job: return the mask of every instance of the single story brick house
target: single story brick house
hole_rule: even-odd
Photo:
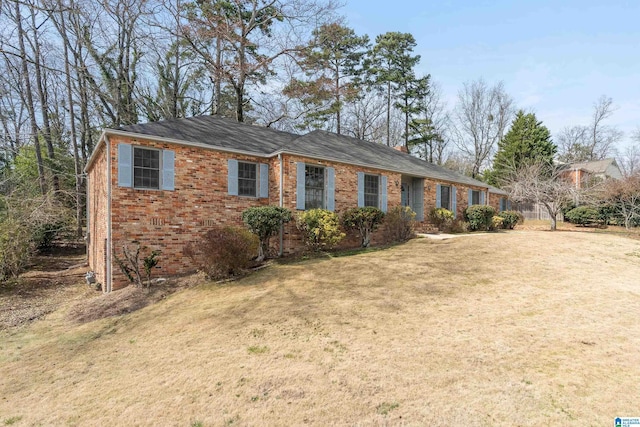
[[[418,229],[425,231],[431,226],[426,219],[432,207],[445,207],[460,215],[469,204],[490,204],[500,211],[507,207],[506,193],[479,181],[416,158],[387,146],[319,130],[299,135],[241,123],[215,116],[201,116],[189,118],[105,129],[85,169],[88,176],[88,207],[87,248],[89,265],[105,292],[126,286],[127,282],[114,261],[113,252],[136,240],[149,247],[162,250],[160,266],[163,275],[183,274],[193,270],[190,260],[183,255],[184,245],[197,239],[209,228],[220,225],[242,225],[241,212],[252,206],[275,205],[298,211],[313,208],[324,208],[338,213],[352,207],[375,206],[385,211],[394,206],[409,206],[415,211]],[[304,246],[294,224],[287,224],[279,240],[281,253],[292,253]]]

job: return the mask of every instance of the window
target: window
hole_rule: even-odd
[[[364,206],[379,207],[379,176],[373,175],[368,175],[364,174]]]
[[[500,211],[505,211],[509,209],[508,200],[507,198],[503,197],[501,198],[500,199]]]
[[[159,189],[160,187],[160,150],[142,148],[138,147],[133,147],[134,157],[133,173],[134,179],[134,188]]]
[[[325,168],[309,165],[305,165],[305,209],[325,208]]]
[[[440,188],[441,207],[446,209],[451,210],[451,187],[449,186],[441,185]]]
[[[238,196],[245,196],[256,197],[257,193],[257,164],[251,163],[238,162]]]
[[[471,196],[470,205],[475,205],[480,204],[480,191],[475,190],[471,190]]]

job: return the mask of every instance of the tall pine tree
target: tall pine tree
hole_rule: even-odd
[[[502,185],[510,173],[524,166],[540,162],[552,164],[558,147],[552,142],[550,131],[536,117],[534,113],[526,114],[523,110],[519,110],[516,115],[509,130],[498,144],[498,149],[493,160],[493,170],[485,172],[485,180],[491,185]]]
[[[360,72],[362,60],[369,43],[368,36],[357,36],[352,29],[337,23],[332,23],[321,26],[313,32],[313,39],[310,45],[300,53],[302,67],[309,78],[308,80],[293,79],[283,91],[287,96],[300,99],[309,110],[305,116],[305,126],[324,127],[327,120],[333,117],[335,121],[335,131],[341,135],[342,113],[344,104],[355,100],[359,94],[359,88],[357,78]]]
[[[415,73],[415,68],[420,60],[420,55],[413,55],[413,50],[416,45],[415,38],[409,33],[389,32],[376,37],[375,44],[369,53],[365,65],[371,84],[385,94],[387,115],[387,145],[390,145],[390,133],[391,107],[397,108],[404,115],[404,145],[409,146],[410,124],[414,116],[422,110],[423,106],[421,102],[429,91],[429,75],[418,79]]]

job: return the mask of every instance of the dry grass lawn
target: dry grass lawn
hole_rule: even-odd
[[[133,426],[396,425],[470,426],[611,425],[615,416],[640,416],[640,241],[599,233],[516,231],[436,241],[421,238],[391,249],[359,255],[273,266],[237,282],[220,285],[208,283],[167,296],[165,300],[130,314],[79,324],[69,319],[70,304],[27,326],[0,331],[0,423],[22,426],[41,425]]]

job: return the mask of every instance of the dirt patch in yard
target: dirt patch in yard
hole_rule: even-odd
[[[0,287],[0,330],[27,324],[44,316],[54,311],[71,299],[82,298],[92,292],[84,281],[84,276],[87,270],[83,248],[67,248],[54,248],[50,254],[41,255],[34,258],[34,263],[27,272],[21,275],[18,279]]]

